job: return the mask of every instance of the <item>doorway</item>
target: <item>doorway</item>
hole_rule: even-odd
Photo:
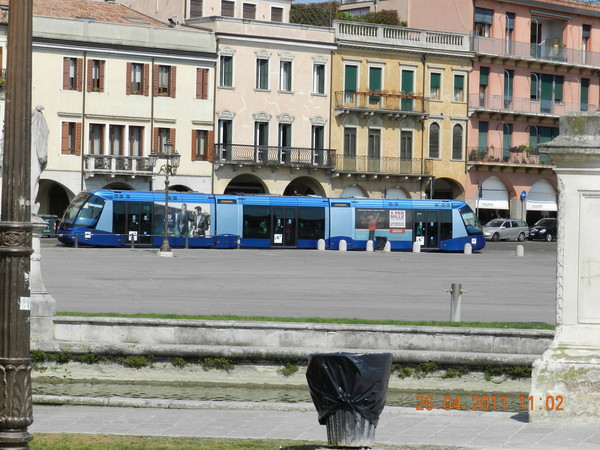
[[[272,232],[271,243],[273,247],[280,247],[295,248],[297,245],[297,207],[273,207],[272,214]]]
[[[439,228],[439,211],[419,210],[415,211],[413,230],[414,242],[420,242],[422,249],[434,250],[439,249],[439,237],[440,233]]]

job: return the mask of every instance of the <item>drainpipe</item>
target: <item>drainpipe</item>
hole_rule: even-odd
[[[80,191],[84,191],[84,165],[85,157],[84,150],[85,146],[83,137],[86,133],[85,134],[86,126],[85,128],[86,116],[86,100],[87,78],[87,51],[84,51],[83,54],[82,97],[82,127],[81,134],[82,132],[81,153],[81,164],[80,187]]]
[[[154,145],[154,101],[155,101],[153,93],[154,85],[153,87],[154,75],[155,58],[153,57],[151,61],[151,68],[148,81],[149,87],[149,93],[151,100],[150,123],[151,124],[150,131],[150,147],[151,153],[155,152]],[[154,186],[153,187],[154,176],[152,175],[150,179],[150,191],[152,191]],[[152,83],[150,82],[152,79]],[[142,88],[143,91],[143,85]]]
[[[422,124],[422,131],[421,160],[421,173],[424,174],[425,170],[425,146],[424,148],[425,141],[424,136],[425,138],[425,122],[423,117]],[[426,81],[426,55],[424,54],[421,59],[423,67],[422,85],[423,99],[423,112],[425,112],[425,103]],[[421,177],[420,184],[420,191],[423,192],[423,180]],[[432,182],[430,182],[430,190],[431,186]]]

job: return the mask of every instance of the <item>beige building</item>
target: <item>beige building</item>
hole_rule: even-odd
[[[149,153],[165,153],[169,148],[181,154],[181,166],[170,184],[176,190],[192,190],[209,193],[212,189],[212,151],[213,127],[215,44],[213,35],[206,31],[187,31],[175,29],[119,5],[78,0],[63,1],[50,0],[34,4],[32,105],[42,105],[49,132],[47,167],[42,175],[38,197],[40,213],[61,215],[68,202],[80,191],[107,188],[130,190],[164,189],[163,178],[149,163]]]
[[[287,195],[302,194],[331,196],[330,181],[334,160],[329,145],[331,62],[335,47],[333,30],[329,28],[223,17],[188,20],[185,25],[213,31],[217,42],[218,63],[215,93],[215,130],[214,193],[263,193]]]
[[[472,55],[469,51],[469,35],[435,32],[372,24],[337,21],[335,26],[338,49],[333,58],[331,147],[336,149],[335,176],[332,181],[332,191],[338,196],[364,196],[372,198],[464,198],[467,99],[466,90]]]

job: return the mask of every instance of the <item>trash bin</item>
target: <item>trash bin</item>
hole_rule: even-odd
[[[383,236],[377,236],[376,238],[375,236],[376,242],[376,246],[375,250],[383,251],[385,248],[387,241],[387,237]]]
[[[319,423],[327,427],[328,445],[344,447],[371,447],[374,441],[376,425],[385,403],[392,361],[391,353],[371,354],[329,353],[329,354],[311,354],[306,374],[312,400],[317,410]]]

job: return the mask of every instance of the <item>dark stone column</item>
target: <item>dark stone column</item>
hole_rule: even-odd
[[[0,448],[26,449],[32,437],[26,429],[33,421],[31,385],[30,334],[30,292],[29,288],[30,256],[32,252],[32,234],[30,194],[31,152],[32,0],[10,1],[8,27],[5,128],[5,144],[3,160],[2,195],[0,216]]]

